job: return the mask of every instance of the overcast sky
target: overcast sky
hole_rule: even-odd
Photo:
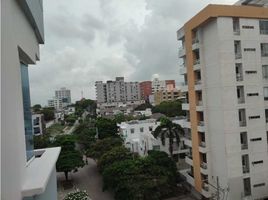
[[[207,5],[212,3],[223,4],[232,4],[237,0],[55,0],[44,0],[45,44],[41,46],[41,57],[36,66],[32,66],[29,71],[30,75],[31,95],[32,104],[39,103],[46,106],[48,99],[54,97],[54,91],[62,86],[71,89],[72,99],[73,102],[81,98],[81,90],[85,98],[95,99],[95,81],[100,80],[104,81],[113,79],[117,76],[124,76],[127,81],[134,81],[151,80],[153,74],[159,74],[160,79],[175,79],[178,84],[182,79],[179,73],[178,54],[178,43],[176,39],[176,31],[188,20],[199,11]]]

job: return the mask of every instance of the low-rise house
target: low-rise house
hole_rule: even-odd
[[[160,122],[154,119],[149,119],[145,120],[135,120],[127,122],[123,122],[120,124],[118,124],[119,128],[119,133],[122,138],[123,138],[125,147],[129,149],[132,152],[138,153],[141,157],[147,155],[149,150],[158,150],[163,151],[169,154],[169,138],[166,138],[165,145],[162,145],[162,142],[160,138],[156,138],[153,136],[153,132],[160,124]],[[172,156],[177,160],[179,156],[179,154],[183,154],[187,152],[188,150],[184,147],[183,138],[179,146],[175,141],[173,148],[173,154]]]

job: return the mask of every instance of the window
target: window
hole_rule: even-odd
[[[153,145],[153,150],[160,151],[160,145]]]
[[[249,149],[248,148],[248,143],[247,136],[247,132],[241,132],[240,135],[241,150]]]
[[[261,43],[261,56],[263,57],[267,57],[268,55],[268,43]]]
[[[149,128],[149,131],[153,131],[153,127],[151,125]]]
[[[263,65],[262,67],[263,79],[268,79],[268,65]]]
[[[261,117],[259,116],[249,116],[249,119],[259,119]]]
[[[239,35],[240,33],[240,29],[239,18],[233,18],[233,30],[234,34]]]
[[[258,72],[254,70],[248,70],[244,72],[247,74],[256,74]]]
[[[242,57],[241,52],[241,41],[234,41],[234,45],[235,57],[236,59],[240,59]]]
[[[130,130],[132,135],[135,131],[135,130],[136,129],[132,128]]]
[[[265,109],[265,113],[266,123],[268,123],[268,109]]]
[[[264,87],[264,100],[268,100],[268,87]]]
[[[244,51],[256,51],[256,49],[254,48],[244,48]]]
[[[140,132],[144,132],[144,128],[142,126],[140,129]]]
[[[261,183],[257,184],[254,184],[253,187],[258,187],[265,186],[265,183]]]
[[[258,96],[260,94],[256,93],[248,93],[247,96]]]
[[[242,167],[243,173],[249,173],[250,169],[249,168],[249,157],[247,154],[243,155],[242,155],[241,159],[242,157]]]
[[[252,162],[253,166],[255,164],[259,164],[263,163],[263,160],[258,160],[260,161],[256,161]]]
[[[244,195],[247,196],[251,195],[251,187],[250,178],[245,178],[243,179],[244,191]]]
[[[21,64],[21,75],[22,93],[23,101],[24,121],[25,134],[26,150],[26,157],[27,161],[31,159],[34,155],[33,150],[34,149],[33,144],[33,138],[32,119],[31,107],[30,96],[29,78],[28,71],[28,66],[22,63]]]
[[[260,137],[258,138],[253,138],[249,140],[252,141],[254,142],[255,141],[261,141],[263,139]]]
[[[260,34],[268,34],[268,21],[260,20],[259,25],[260,30]]]
[[[35,127],[34,130],[34,134],[40,134],[40,128],[39,127]]]
[[[245,29],[254,29],[254,26],[243,25],[242,28]]]

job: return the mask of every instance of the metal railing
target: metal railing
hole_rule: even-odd
[[[241,144],[241,149],[243,150],[248,149],[248,144]]]
[[[195,61],[194,59],[194,65],[200,64],[200,59],[196,59]]]
[[[203,141],[201,141],[199,145],[201,147],[205,148],[206,147],[206,143]]]
[[[238,59],[242,58],[242,54],[240,52],[236,52],[238,53],[235,53],[235,59]]]
[[[200,166],[202,167],[200,168],[207,169],[207,163],[203,162],[203,164],[202,162]]]
[[[236,80],[239,81],[243,81],[243,77],[242,73],[238,73],[237,75],[236,73]]]
[[[247,126],[246,125],[246,121],[244,119],[243,121],[239,121],[240,128],[241,127]]]
[[[242,165],[243,170],[243,173],[249,173],[249,166],[244,165],[243,167]]]
[[[265,30],[260,30],[260,34],[268,34],[268,29],[263,29]]]

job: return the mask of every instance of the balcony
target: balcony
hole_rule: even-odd
[[[198,131],[201,132],[205,132],[205,125],[203,121],[199,121],[198,124]]]
[[[189,110],[189,103],[182,103],[182,110]]]
[[[187,156],[185,158],[185,162],[189,165],[193,166],[193,163],[192,156],[187,154]]]
[[[238,73],[237,75],[236,73],[236,81],[241,82],[239,81],[243,81],[243,74],[242,73]]]
[[[248,144],[241,144],[241,150],[247,150],[248,148]]]
[[[207,175],[208,174],[207,163],[204,162],[200,164],[200,170],[202,174]]]
[[[199,152],[203,153],[207,153],[207,147],[205,142],[203,141],[201,141],[199,145]]]
[[[181,57],[185,56],[186,50],[185,52],[185,48],[181,47],[180,49],[179,47],[179,51],[178,54],[179,58],[183,58]]]
[[[242,56],[241,52],[236,52],[235,55],[235,59],[241,59],[242,57]]]
[[[182,83],[181,88],[181,92],[188,92],[188,84],[186,83]]]
[[[186,179],[189,184],[191,184],[194,188],[195,183],[194,185],[194,177],[191,171],[189,171],[191,170],[187,171],[186,175]]]
[[[179,70],[181,76],[182,75],[187,74],[187,68],[183,65],[182,65]]]
[[[199,41],[197,37],[193,39],[192,42],[192,50],[198,49],[199,47]]]
[[[243,174],[249,173],[250,169],[249,171],[249,166],[244,165],[242,166]]]
[[[204,197],[209,198],[211,196],[209,190],[209,185],[208,184],[204,182],[202,185],[202,192],[201,192]]]
[[[191,137],[189,137],[185,136],[184,140],[184,144],[188,146],[188,147],[192,147],[192,144]]]
[[[242,104],[245,103],[245,98],[244,97],[240,97],[239,99],[238,97],[238,104]]]
[[[194,60],[194,64],[193,62],[194,66],[196,65],[199,65],[200,63],[200,59],[198,59]]]
[[[239,126],[241,127],[245,127],[246,125],[246,121],[245,120],[243,121],[239,121]]]
[[[203,101],[198,101],[196,106],[196,110],[199,111],[203,111]]]
[[[202,81],[200,80],[196,80],[195,83],[195,90],[202,90]]]

